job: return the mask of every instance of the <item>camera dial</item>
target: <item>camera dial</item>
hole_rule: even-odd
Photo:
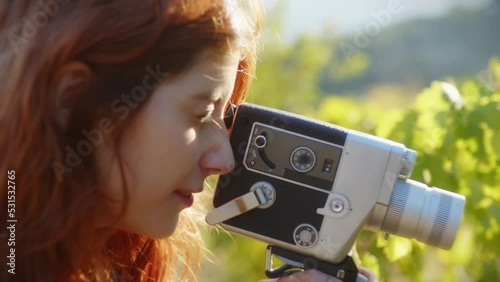
[[[310,148],[306,147],[297,147],[292,153],[290,157],[290,162],[292,167],[297,171],[303,173],[308,172],[313,169],[314,166],[316,162],[316,158],[315,154]]]
[[[318,232],[312,225],[308,224],[299,224],[294,231],[294,240],[297,245],[304,248],[308,248],[311,247],[317,242],[318,238]]]
[[[254,141],[255,146],[260,149],[264,148],[267,144],[267,139],[265,135],[266,134],[261,134],[256,137]]]

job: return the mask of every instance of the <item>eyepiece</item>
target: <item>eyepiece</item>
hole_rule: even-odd
[[[411,180],[397,179],[393,191],[387,211],[382,224],[381,230],[399,236],[410,238],[414,238],[423,243],[444,249],[450,249],[455,239],[455,236],[461,220],[465,203],[465,196],[437,188],[428,186],[422,183]]]

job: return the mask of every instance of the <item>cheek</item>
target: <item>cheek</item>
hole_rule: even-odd
[[[191,128],[190,128],[184,131],[183,138],[187,147],[194,146],[197,141],[198,137],[198,135],[195,129]]]
[[[159,208],[172,191],[184,185],[198,165],[200,138],[198,130],[191,125],[183,122],[171,115],[167,116],[161,115],[157,112],[145,111],[123,135],[120,152],[124,175],[129,193],[130,201],[128,208],[137,218],[149,213],[148,217],[163,209]],[[103,144],[96,152],[96,160],[105,197],[110,199],[109,204],[105,209],[110,210],[109,214],[115,216],[120,212],[124,198],[124,187],[121,175],[120,167],[110,148],[104,148]]]
[[[123,160],[130,166],[131,172],[127,175],[133,175],[133,179],[127,179],[128,182],[133,181],[131,196],[144,201],[151,199],[163,197],[173,190],[178,189],[184,179],[189,176],[197,164],[198,137],[196,130],[192,128],[188,128],[180,123],[169,123],[168,121],[161,124],[157,123],[154,127],[146,126],[139,130],[124,143],[122,152]]]
[[[172,179],[172,180],[178,177],[184,177],[196,168],[199,153],[199,136],[195,129],[187,129],[189,130],[178,131],[174,134],[165,134],[164,142],[159,146],[163,147],[161,151],[155,153],[157,154],[151,155],[151,159],[154,159],[157,166],[154,168],[150,167],[150,169],[156,172],[160,178],[168,177]]]

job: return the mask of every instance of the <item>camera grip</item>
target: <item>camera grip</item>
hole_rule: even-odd
[[[274,246],[267,246],[266,272],[265,273],[268,278],[277,278],[281,276],[290,274],[300,269],[314,269],[346,282],[368,282],[368,278],[359,273],[354,261],[351,256],[347,256],[341,263],[333,263],[317,259],[313,257],[300,254],[289,250]],[[274,255],[286,263],[276,268],[272,268],[272,260],[271,256]]]

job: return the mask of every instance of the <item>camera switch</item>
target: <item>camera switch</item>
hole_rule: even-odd
[[[331,159],[325,159],[322,169],[322,172],[325,173],[330,173],[328,174],[332,173],[333,165],[333,160]]]

